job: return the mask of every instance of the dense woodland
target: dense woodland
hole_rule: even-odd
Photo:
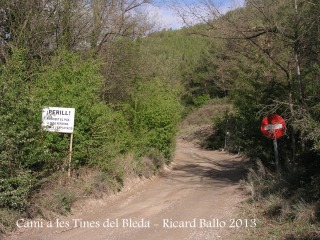
[[[280,221],[297,219],[312,224],[301,232],[312,238],[313,228],[320,220],[320,129],[320,28],[320,3],[316,0],[303,1],[247,0],[244,6],[223,14],[208,0],[200,9],[206,8],[211,13],[210,18],[202,16],[194,6],[182,6],[178,11],[188,24],[188,19],[201,19],[202,22],[179,30],[155,30],[156,22],[145,13],[146,0],[96,0],[92,1],[72,0],[0,0],[0,210],[0,233],[9,230],[17,217],[50,217],[49,210],[62,214],[68,213],[77,196],[66,186],[73,181],[85,187],[81,196],[92,196],[98,191],[106,190],[103,181],[115,191],[120,189],[127,175],[132,174],[147,176],[154,173],[164,164],[170,162],[180,120],[194,109],[204,105],[221,103],[220,99],[233,106],[217,116],[212,116],[213,133],[207,141],[207,146],[215,149],[224,148],[241,153],[255,163],[249,173],[246,184],[251,192],[253,203],[269,199],[270,207],[263,213]],[[69,142],[69,135],[45,132],[41,127],[41,114],[43,106],[72,107],[76,109],[72,177],[50,194],[54,196],[43,205],[36,201],[37,197],[46,195],[44,191],[54,188],[66,174]],[[287,120],[287,134],[278,140],[282,176],[276,177],[272,142],[264,137],[259,130],[262,117],[276,112]],[[82,177],[92,171],[96,172],[91,183],[85,182]]]

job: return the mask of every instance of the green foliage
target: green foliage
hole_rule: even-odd
[[[42,135],[38,121],[37,114],[42,111],[37,110],[38,106],[30,91],[29,84],[26,80],[28,77],[26,74],[24,51],[15,49],[7,65],[1,65],[0,72],[0,90],[1,94],[0,103],[0,192],[0,207],[13,209],[21,212],[26,210],[29,204],[28,200],[31,195],[35,181],[28,167],[34,163],[39,161],[47,156],[43,151],[44,149],[41,144]]]
[[[280,180],[270,171],[266,168],[262,162],[258,160],[255,167],[249,169],[248,175],[243,185],[248,192],[251,193],[251,202],[243,209],[246,217],[251,216],[261,220],[261,222],[267,222],[270,224],[259,224],[256,229],[251,229],[254,236],[267,236],[266,239],[318,239],[317,230],[319,226],[319,205],[318,198],[312,198],[311,202],[309,193],[314,193],[310,190],[315,186],[296,187],[296,181],[297,175],[292,172],[292,176],[285,180]]]
[[[112,184],[119,190],[127,173],[135,172],[141,175],[150,175],[170,159],[174,146],[177,127],[180,117],[180,95],[183,90],[181,80],[184,72],[188,72],[201,55],[201,49],[206,47],[206,41],[203,37],[188,35],[184,30],[175,32],[168,31],[165,36],[145,38],[132,40],[127,28],[122,37],[109,37],[108,33],[100,44],[95,43],[91,46],[85,46],[91,37],[80,22],[71,22],[81,11],[82,5],[66,3],[55,7],[50,14],[42,5],[34,2],[9,2],[0,17],[6,21],[1,22],[0,55],[0,96],[0,211],[5,213],[5,209],[30,213],[31,197],[38,191],[44,191],[43,186],[52,181],[57,176],[64,175],[66,170],[70,136],[66,134],[44,132],[41,128],[41,113],[44,106],[76,108],[72,166],[74,176],[83,168],[91,168],[101,172],[103,186]],[[70,212],[72,204],[76,199],[77,192],[60,186],[52,194],[45,208],[64,214]],[[206,94],[197,100],[199,105],[203,104],[207,99]],[[92,51],[100,52],[100,56],[91,56]],[[24,46],[26,50],[18,50],[14,46]],[[2,220],[0,232],[7,223]],[[43,215],[45,211],[39,207],[38,212]],[[61,14],[59,22],[54,16]],[[22,9],[29,9],[26,16]],[[100,29],[94,29],[95,35]],[[89,189],[97,187],[90,185]],[[53,21],[41,21],[45,19]],[[5,35],[10,32],[10,36]]]
[[[55,212],[59,214],[66,215],[70,213],[71,211],[72,204],[76,201],[76,196],[75,192],[70,189],[57,189],[53,194],[53,196],[50,208],[54,210]]]
[[[242,149],[241,145],[243,137],[243,132],[239,128],[239,124],[240,120],[238,115],[231,110],[227,109],[225,111],[213,117],[212,125],[214,132],[208,140],[207,147],[215,149],[222,149],[226,150],[230,152],[235,152],[239,153]]]
[[[0,222],[0,234],[8,231],[12,231],[16,228],[16,224],[15,224],[18,219],[21,219],[21,217],[26,217],[25,215],[20,212],[10,209],[6,208],[0,208],[0,217],[1,215]]]
[[[136,89],[130,92],[131,102],[107,105],[100,98],[105,83],[100,71],[101,65],[96,61],[79,54],[62,50],[58,51],[56,56],[51,57],[49,64],[39,67],[40,71],[30,77],[25,65],[24,51],[14,50],[10,60],[0,68],[0,90],[2,94],[0,101],[0,172],[1,182],[0,193],[1,203],[0,208],[8,208],[19,211],[25,211],[30,205],[29,199],[33,195],[33,190],[38,188],[49,179],[53,172],[65,171],[69,145],[69,136],[65,134],[44,132],[41,128],[41,111],[44,106],[61,107],[71,107],[76,109],[72,168],[76,169],[85,166],[99,169],[107,176],[110,183],[121,186],[127,173],[135,170],[147,174],[149,170],[153,171],[163,165],[164,157],[169,159],[174,143],[174,139],[180,114],[179,91],[170,85],[159,80],[147,82],[132,75],[135,80]],[[56,201],[49,205],[55,211],[64,214],[69,212],[76,195],[71,192],[57,190],[54,197]],[[127,158],[133,152],[137,154],[135,160],[118,160]],[[139,159],[144,155],[149,155],[151,160],[147,161]],[[133,66],[128,66],[127,72]],[[124,101],[129,95],[125,98],[120,98]]]
[[[132,147],[134,141],[132,132],[130,130],[128,122],[123,113],[115,110],[102,104],[92,109],[94,112],[96,117],[94,123],[92,127],[92,136],[90,141],[90,145],[88,145],[89,163],[92,166],[96,166],[105,171],[110,172],[114,176],[121,178],[123,177],[122,167],[117,160],[118,156],[123,156],[127,154],[131,151]]]
[[[100,57],[102,61],[101,71],[104,77],[104,85],[101,90],[102,94],[102,98],[108,103],[118,104],[120,102],[127,102],[134,88],[134,82],[137,77],[141,74],[141,66],[139,66],[141,55],[139,53],[139,49],[140,45],[136,42],[126,38],[121,38],[119,37],[110,47],[105,55]]]
[[[207,103],[210,99],[210,95],[208,94],[203,94],[205,95],[196,96],[194,99],[194,104],[196,107],[200,107]]]
[[[21,173],[13,177],[12,177],[4,179],[0,179],[0,208],[6,207],[20,211],[25,211],[27,206],[29,205],[28,200],[30,196],[33,185],[34,180],[31,174],[25,173]]]
[[[174,145],[174,140],[177,129],[177,125],[179,121],[181,109],[178,96],[174,89],[170,89],[169,86],[157,79],[153,79],[155,80],[144,83],[138,85],[132,104],[133,130],[136,141],[136,149],[143,155],[150,149],[154,148],[161,152],[166,158],[170,158],[171,153]]]
[[[38,138],[41,137],[40,132],[40,126],[36,126],[36,120],[37,104],[31,95],[25,73],[25,63],[23,51],[15,50],[8,64],[0,67],[0,90],[1,94],[0,103],[0,169],[0,177],[12,176],[23,166],[35,160],[38,150]]]
[[[173,88],[180,90],[182,94],[186,94],[182,91],[189,89],[188,85],[190,80],[190,76],[201,57],[203,53],[208,47],[208,39],[199,35],[193,33],[192,29],[181,29],[183,30],[172,31],[172,30],[157,32],[149,35],[147,38],[141,39],[140,48],[140,52],[142,56],[141,64],[143,67],[140,74],[144,79],[148,79],[156,77],[160,78],[167,83],[172,85]]]
[[[226,97],[228,91],[230,87],[230,83],[228,83],[228,76],[225,72],[222,74],[220,73],[222,68],[227,64],[227,60],[224,57],[221,61],[221,51],[227,51],[226,47],[217,40],[215,41],[208,41],[206,47],[202,49],[201,55],[199,56],[198,61],[193,64],[189,66],[189,71],[184,72],[183,76],[183,80],[185,87],[185,92],[183,97],[183,101],[187,104],[193,105],[197,107],[202,104],[201,100],[219,97]],[[228,64],[228,72],[230,72],[230,68],[233,67]]]
[[[101,109],[101,105],[98,94],[102,84],[102,77],[99,72],[99,65],[92,60],[84,60],[79,55],[64,51],[60,51],[58,55],[52,58],[50,65],[44,67],[33,85],[34,96],[39,100],[39,105],[43,106],[76,108],[75,117],[74,146],[74,152],[73,157],[75,162],[79,164],[83,164],[87,162],[88,158],[88,148],[90,148],[91,140],[93,133],[93,127]],[[53,154],[61,164],[69,146],[67,137],[62,134],[55,133],[51,133],[47,135],[45,143],[47,150]]]
[[[246,2],[245,7],[230,12],[210,23],[207,31],[201,32],[212,38],[213,46],[203,58],[189,79],[189,94],[186,103],[192,103],[195,95],[200,96],[209,89],[221,90],[230,99],[234,106],[234,112],[215,118],[213,125],[213,135],[209,138],[212,147],[219,148],[226,146],[227,150],[235,150],[239,147],[244,155],[251,158],[256,169],[249,171],[246,186],[253,198],[249,207],[253,210],[252,216],[270,224],[263,224],[262,230],[258,227],[253,235],[269,239],[318,239],[319,217],[319,163],[320,157],[319,144],[320,140],[319,89],[319,18],[317,14],[320,5],[315,1],[291,1],[255,0]],[[282,171],[279,179],[274,173],[275,169],[274,153],[272,140],[265,138],[260,131],[261,120],[266,116],[275,113],[281,115],[287,121],[287,133],[277,141]],[[223,37],[224,45],[218,39]],[[213,93],[219,96],[219,90]]]

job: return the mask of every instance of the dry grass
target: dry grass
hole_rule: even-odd
[[[87,197],[98,198],[102,197],[105,194],[112,192],[109,180],[106,174],[94,169],[79,169],[76,177],[69,178],[64,174],[55,175],[55,178],[42,185],[40,191],[34,195],[31,200],[33,203],[29,210],[29,214],[33,217],[41,216],[46,219],[53,219],[61,215],[67,215],[71,212],[74,202],[81,200]]]
[[[241,181],[244,188],[250,195],[252,199],[258,199],[262,198],[266,196],[271,192],[275,191],[279,188],[279,184],[280,184],[277,180],[277,178],[266,168],[260,160],[257,160],[255,168],[249,168],[247,178],[245,181]]]
[[[69,179],[65,173],[56,174],[54,179],[50,179],[47,183],[43,184],[39,192],[34,195],[31,201],[34,203],[30,209],[29,213],[33,217],[41,216],[47,219],[52,219],[57,217],[57,215],[67,215],[72,212],[72,208],[75,202],[90,198],[97,199],[107,197],[121,190],[124,184],[125,179],[137,176],[135,169],[137,168],[136,163],[131,155],[121,157],[113,160],[117,162],[118,167],[109,172],[103,172],[98,169],[88,168],[82,168],[74,171],[73,176]],[[144,168],[149,169],[146,163],[142,163]],[[143,173],[147,174],[147,169]]]
[[[300,199],[292,198],[294,197],[288,195],[285,185],[274,176],[264,167],[262,163],[258,161],[257,167],[254,169],[250,169],[247,179],[243,183],[244,188],[251,196],[250,201],[242,203],[239,218],[253,219],[252,218],[256,219],[257,225],[255,228],[242,229],[236,233],[239,235],[235,239],[260,239],[264,239],[305,240],[320,239],[320,226],[319,222],[320,216],[320,203],[308,203]]]
[[[223,115],[227,109],[228,110],[231,111],[232,107],[232,105],[222,100],[213,100],[211,101],[210,101],[205,105],[200,108],[196,109],[191,113],[183,120],[182,125],[181,127],[184,128],[185,126],[194,125],[208,125],[212,124],[212,120],[214,117]]]
[[[297,221],[303,223],[301,224],[310,223],[314,223],[318,221],[318,208],[317,204],[313,203],[306,203],[305,201],[301,201],[294,205],[294,209],[296,213],[296,219]]]
[[[71,178],[68,178],[66,172],[61,172],[53,174],[46,182],[41,184],[41,188],[35,193],[29,201],[32,203],[28,208],[26,213],[21,213],[16,211],[5,209],[0,209],[0,233],[7,233],[14,230],[16,227],[15,223],[18,218],[42,218],[52,220],[70,214],[76,208],[83,205],[87,201],[94,201],[106,198],[120,191],[124,185],[131,182],[142,177],[151,177],[164,163],[164,159],[157,156],[157,154],[151,152],[146,158],[135,159],[130,155],[115,159],[118,167],[109,172],[104,172],[98,169],[88,168],[82,168],[74,171]]]
[[[14,230],[15,228],[15,224],[12,223],[14,223],[20,218],[24,217],[26,216],[21,216],[21,213],[18,212],[13,210],[7,209],[0,209],[0,240],[1,238],[1,233],[5,233],[5,232]]]
[[[215,132],[212,127],[214,118],[222,117],[226,111],[232,111],[232,104],[227,103],[223,100],[214,100],[216,99],[210,101],[205,105],[200,108],[194,110],[182,121],[181,126],[179,133],[180,138],[186,141],[193,142],[200,145],[210,136]]]
[[[305,240],[320,239],[320,231],[319,225],[306,222],[297,221],[294,219],[289,219],[280,213],[283,211],[277,211],[277,217],[266,216],[266,211],[277,206],[283,208],[283,206],[288,207],[287,203],[281,199],[275,197],[271,197],[263,202],[243,203],[241,209],[241,213],[239,218],[256,219],[257,226],[253,228],[242,228],[237,231],[237,236],[234,236],[234,239],[241,240]]]

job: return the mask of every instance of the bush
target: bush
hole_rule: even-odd
[[[0,238],[2,233],[5,233],[9,231],[13,231],[16,227],[16,221],[22,217],[26,217],[22,215],[21,216],[21,212],[15,210],[3,208],[0,208]]]
[[[274,193],[280,190],[282,190],[279,186],[280,182],[278,182],[276,177],[268,170],[260,160],[258,160],[255,167],[254,168],[250,168],[246,179],[245,184],[247,191],[251,194],[251,198],[256,200],[261,199],[267,196],[272,193]]]
[[[243,139],[244,135],[243,130],[239,127],[241,120],[239,116],[232,108],[227,106],[224,110],[214,116],[212,122],[213,133],[207,140],[206,147],[214,149],[223,149],[230,152],[235,152],[239,153],[243,148]]]
[[[112,108],[101,104],[96,106],[92,109],[96,118],[92,126],[92,136],[90,144],[88,147],[89,151],[89,164],[93,166],[97,166],[101,169],[107,171],[117,171],[116,169],[118,164],[113,161],[116,157],[125,155],[132,149],[133,141],[133,136],[129,127],[128,121],[122,112],[113,110]]]
[[[35,180],[28,166],[38,162],[41,156],[45,156],[41,143],[42,137],[41,128],[41,123],[37,121],[37,104],[31,93],[29,83],[26,81],[27,77],[27,70],[25,65],[24,50],[13,49],[13,52],[7,64],[0,66],[0,90],[1,94],[0,103],[0,192],[0,207],[13,209],[19,211],[24,211],[28,204],[28,200],[32,191]]]
[[[204,94],[199,96],[194,97],[194,104],[196,107],[200,107],[207,103],[210,99],[210,95],[208,94]]]
[[[136,149],[140,152],[139,155],[144,155],[152,148],[156,149],[168,159],[170,158],[174,146],[178,123],[180,118],[181,109],[178,94],[167,85],[158,79],[154,79],[153,81],[142,83],[138,85],[132,103],[132,108],[131,112],[133,121],[133,131],[136,143]]]
[[[82,59],[80,55],[74,53],[70,53],[66,51],[60,51],[57,55],[51,59],[50,65],[43,67],[33,86],[34,95],[38,99],[40,106],[63,107],[75,108],[75,121],[73,162],[79,165],[87,164],[88,158],[88,149],[91,145],[91,138],[94,133],[93,128],[97,114],[97,108],[101,109],[101,102],[99,98],[99,91],[102,85],[102,77],[99,71],[99,66],[95,61]],[[69,143],[69,138],[60,133],[48,133],[45,142],[47,150],[57,158],[61,165],[68,152]]]
[[[108,105],[100,98],[103,80],[98,63],[91,59],[84,59],[78,54],[61,50],[53,57],[48,65],[39,67],[40,71],[30,79],[24,64],[23,50],[15,52],[7,65],[0,67],[0,91],[4,93],[0,100],[0,207],[15,212],[25,212],[29,217],[42,216],[50,219],[52,212],[68,215],[74,202],[79,196],[83,198],[87,194],[97,195],[97,191],[105,189],[115,191],[120,190],[128,174],[150,175],[156,172],[170,157],[174,146],[177,127],[180,117],[180,110],[179,94],[167,84],[156,79],[152,82],[137,81],[135,90],[131,94],[131,102],[126,104]],[[67,160],[70,136],[65,134],[46,132],[41,129],[41,114],[43,106],[76,108],[72,165],[75,178],[83,168],[88,167],[99,172],[95,179],[84,186],[78,187],[76,178],[69,179],[74,185],[68,183],[64,172],[67,167]],[[56,177],[60,178],[65,180],[57,186],[52,186]],[[5,228],[6,222],[14,219],[9,217],[1,222],[1,228]],[[42,202],[34,201],[38,197],[43,193],[44,198]],[[54,189],[50,192],[46,187]]]
[[[32,161],[32,158],[36,149],[31,146],[35,143],[39,128],[35,127],[35,104],[31,96],[27,83],[25,82],[26,74],[24,55],[22,50],[15,50],[7,65],[0,66],[0,90],[1,94],[0,101],[0,177],[14,176],[16,171],[20,169],[21,164],[24,164],[28,160]],[[26,159],[26,154],[29,157]]]
[[[14,177],[9,178],[5,179],[0,179],[0,208],[3,207],[7,207],[11,209],[19,210],[20,211],[24,211],[28,205],[28,199],[29,199],[33,184],[34,179],[33,178],[30,174],[26,173],[20,173],[20,174]]]

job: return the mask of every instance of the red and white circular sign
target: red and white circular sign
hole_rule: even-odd
[[[280,116],[276,114],[272,114],[267,116],[262,120],[261,126],[261,130],[264,135],[268,138],[272,139],[276,139],[279,138],[285,134],[286,128],[286,123],[284,119]]]

